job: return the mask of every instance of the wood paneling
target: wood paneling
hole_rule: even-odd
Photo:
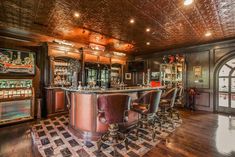
[[[187,85],[188,87],[205,88],[210,88],[210,52],[209,50],[207,51],[192,53],[188,53],[186,58],[187,74]],[[194,74],[194,67],[196,66],[201,66],[202,70],[202,76],[200,77],[196,77]],[[201,81],[203,82],[200,82]]]
[[[99,56],[99,63],[106,64],[110,64],[111,63],[111,59],[108,57]]]
[[[86,54],[88,53],[84,54],[84,61],[87,62],[93,62],[97,63],[98,61],[98,56],[90,54]]]
[[[209,100],[210,96],[210,93],[208,92],[200,92],[200,94],[198,95],[196,95],[196,106],[209,107],[210,107],[210,98]]]
[[[122,59],[113,57],[112,59],[111,57],[111,63],[113,64],[118,63],[116,64],[126,65],[126,59]]]
[[[49,49],[49,53],[48,54],[49,56],[58,57],[66,57],[70,58],[79,59],[77,60],[81,59],[81,55],[79,53],[69,52],[62,51],[54,49]]]
[[[232,51],[235,51],[235,46],[231,46],[233,47],[218,48],[215,48],[214,51],[213,56],[214,54],[214,63],[218,62],[222,57],[229,53],[232,53]]]
[[[220,64],[229,57],[234,56],[235,54],[235,40],[229,40],[231,41],[226,41],[209,44],[190,47],[183,48],[170,51],[166,51],[160,52],[150,55],[143,56],[143,55],[135,57],[138,59],[144,59],[150,62],[149,66],[150,69],[156,69],[155,65],[151,62],[157,62],[161,60],[163,56],[162,54],[166,55],[170,54],[181,53],[185,54],[186,60],[186,69],[185,74],[186,76],[184,80],[185,82],[185,89],[192,87],[197,87],[200,95],[196,97],[196,108],[200,110],[212,111],[216,111],[217,100],[216,98],[217,86],[216,75]],[[203,82],[199,84],[193,82],[199,78],[194,78],[193,66],[202,66],[202,78]]]

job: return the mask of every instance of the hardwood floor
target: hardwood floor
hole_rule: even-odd
[[[201,157],[230,157],[235,156],[235,117],[231,118],[225,115],[216,114],[205,112],[199,111],[193,112],[184,110],[180,112],[183,120],[182,126],[177,129],[169,138],[159,144],[153,149],[144,156],[146,157]],[[40,155],[35,147],[33,146],[30,133],[30,127],[33,122],[26,123],[15,125],[8,127],[4,127],[0,128],[0,157],[36,157]]]
[[[146,155],[146,157],[190,157],[235,157],[235,117],[229,120],[229,117],[225,115],[211,113],[199,111],[194,112],[188,111],[182,111],[181,115],[183,122],[182,126],[177,129],[166,141],[163,141],[159,144]]]

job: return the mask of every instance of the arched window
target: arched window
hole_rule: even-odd
[[[235,109],[235,57],[224,64],[219,71],[218,82],[219,83],[218,88],[218,104],[219,110],[222,108]]]

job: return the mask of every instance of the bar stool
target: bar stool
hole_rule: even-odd
[[[183,107],[183,90],[184,92],[183,86],[178,86],[178,88],[175,102],[175,106],[179,107]]]
[[[159,123],[161,130],[161,122],[156,113],[157,113],[161,96],[162,91],[160,90],[155,90],[157,91],[152,91],[148,92],[142,96],[137,100],[134,102],[133,103],[131,110],[132,110],[140,114],[142,118],[138,118],[137,130],[136,135],[138,139],[139,137],[139,130],[143,129],[147,129],[150,128],[152,132],[152,138],[154,141],[156,134],[156,123]]]
[[[114,149],[114,156],[116,153],[116,145],[120,144],[120,143],[124,142],[125,144],[126,149],[128,149],[128,142],[126,137],[123,133],[119,132],[119,124],[127,122],[128,118],[128,110],[130,110],[131,98],[131,97],[127,95],[117,94],[110,94],[106,95],[103,95],[99,96],[98,101],[98,117],[101,122],[109,125],[108,130],[108,132],[101,136],[97,143],[98,149],[100,152],[102,143],[106,144],[113,147]]]
[[[173,121],[173,114],[176,114],[179,120],[179,113],[174,109],[175,99],[176,101],[177,90],[179,89],[175,88],[173,88],[169,90],[165,93],[164,94],[161,99],[160,104],[160,118],[163,124],[164,123],[169,122],[171,123],[173,128],[175,127]],[[168,118],[170,117],[171,119],[169,120]]]

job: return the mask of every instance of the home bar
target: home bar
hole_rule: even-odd
[[[233,0],[107,0],[0,0],[0,11],[0,157],[172,157],[235,157],[235,152],[235,17],[235,4]]]

